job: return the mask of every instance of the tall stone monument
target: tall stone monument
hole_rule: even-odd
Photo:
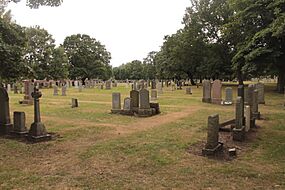
[[[244,141],[245,137],[245,133],[244,118],[244,110],[242,97],[238,96],[236,102],[236,111],[235,124],[235,128],[233,130],[233,140],[238,141]]]
[[[203,97],[202,102],[207,103],[211,103],[211,84],[209,80],[203,80]]]
[[[220,80],[216,80],[213,82],[212,91],[212,103],[215,104],[219,104],[219,106],[222,102],[222,82]]]
[[[12,126],[10,116],[9,103],[9,97],[7,91],[2,87],[0,87],[0,135],[5,135],[9,133],[12,129],[13,125]]]

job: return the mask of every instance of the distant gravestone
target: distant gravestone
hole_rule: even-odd
[[[12,126],[11,122],[10,117],[9,100],[9,97],[7,92],[5,88],[0,87],[0,135],[5,135],[9,133],[12,129],[13,124]]]
[[[82,92],[83,88],[82,82],[80,80],[78,88],[79,92]]]
[[[253,93],[255,89],[255,86],[252,84],[251,83],[248,87],[248,104],[250,107],[252,112],[253,104]]]
[[[236,111],[235,124],[235,128],[233,130],[233,140],[238,141],[243,141],[245,138],[245,126],[243,125],[244,117],[243,112],[244,114],[244,110],[242,97],[238,96],[236,102]]]
[[[224,104],[227,105],[232,105],[233,101],[233,91],[231,87],[227,87],[226,89],[225,87],[225,99]]]
[[[133,91],[130,91],[131,105],[131,110],[137,110],[139,107],[139,92],[135,90],[131,90]]]
[[[252,104],[252,113],[254,118],[258,120],[260,119],[260,113],[258,107],[259,107],[258,104],[258,91],[256,90],[255,89],[253,93]]]
[[[64,85],[61,90],[62,90],[62,96],[66,96],[67,87],[68,86]]]
[[[14,122],[13,133],[19,134],[19,135],[23,134],[27,134],[28,132],[26,126],[26,120],[25,113],[23,112],[14,112]]]
[[[124,105],[123,109],[126,111],[130,111],[131,109],[131,98],[125,98],[124,101]]]
[[[22,101],[20,101],[20,103],[25,104],[32,105],[34,101],[33,100],[32,96],[31,95],[33,91],[33,83],[31,81],[27,80],[25,80],[24,83],[24,93],[25,91],[24,100]]]
[[[150,109],[149,93],[149,91],[145,89],[143,89],[139,91],[139,100],[140,104],[139,108],[142,109]]]
[[[187,87],[186,90],[186,94],[188,94],[192,95],[192,88],[191,87]]]
[[[264,96],[265,87],[263,83],[257,83],[256,86],[256,88],[258,92],[258,104],[265,104],[265,94]]]
[[[162,82],[158,82],[157,85],[157,90],[158,94],[163,94],[163,91]]]
[[[247,105],[248,105],[248,100],[249,102],[248,98],[249,100],[248,89],[249,88],[245,88],[244,91],[244,104]]]
[[[112,93],[112,108],[111,112],[114,113],[119,113],[121,110],[121,94],[119,93]]]
[[[110,80],[106,81],[106,82],[105,86],[106,84],[106,88],[104,89],[109,90],[111,90],[111,86],[112,84],[111,80]]]
[[[75,81],[74,82],[74,87],[77,88],[78,88],[79,84],[77,80]]]
[[[28,136],[29,140],[36,141],[36,142],[44,140],[50,140],[51,138],[51,137],[47,132],[45,126],[41,121],[40,111],[40,107],[39,98],[43,97],[42,96],[42,94],[38,89],[34,88],[34,92],[32,92],[32,96],[34,99],[34,122],[33,122],[29,131],[29,135]]]
[[[151,89],[156,89],[156,82],[157,81],[153,80],[151,82]]]
[[[246,106],[245,109],[245,117],[246,119],[245,130],[247,133],[250,129],[251,128],[252,128],[251,124],[252,116],[250,109],[250,106]]]
[[[203,97],[202,102],[209,103],[211,103],[211,84],[209,80],[203,80]]]
[[[72,98],[71,108],[77,108],[78,106],[78,99]]]
[[[53,93],[54,96],[58,96],[58,86],[54,85],[53,88],[54,92]]]
[[[202,151],[202,153],[204,156],[213,155],[222,149],[222,143],[219,143],[219,115],[217,114],[208,117],[208,127],[207,142],[205,147]]]
[[[7,87],[7,91],[8,93],[11,92],[11,84],[8,84]]]
[[[154,89],[152,89],[151,92],[151,101],[156,101],[157,99],[157,91]]]
[[[222,82],[220,80],[216,80],[213,82],[212,91],[212,103],[215,104],[221,104],[222,100]]]

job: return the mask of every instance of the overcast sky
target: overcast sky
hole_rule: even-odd
[[[111,54],[112,58],[111,63],[114,67],[122,64],[136,59],[141,60],[151,51],[158,51],[163,41],[163,37],[174,33],[179,29],[183,27],[181,23],[185,10],[190,4],[190,0],[64,0],[63,4],[59,7],[44,7],[34,10],[25,6],[25,0],[22,0],[22,2],[17,4],[10,4],[8,8],[12,9],[12,14],[17,23],[23,26],[33,26],[38,25],[46,29],[55,39],[57,44],[63,43],[65,37],[74,34],[80,33],[89,35],[102,43]]]

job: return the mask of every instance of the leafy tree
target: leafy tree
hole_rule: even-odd
[[[30,7],[31,8],[39,8],[41,6],[49,6],[53,7],[54,6],[58,6],[62,4],[63,0],[26,0],[26,5]],[[6,7],[8,3],[12,2],[17,3],[21,1],[22,0],[0,0],[0,10]]]
[[[63,47],[57,47],[59,48],[55,48],[52,53],[52,59],[48,67],[48,78],[50,78],[54,80],[65,79],[68,77],[68,59],[67,55],[66,55]]]
[[[52,37],[46,30],[39,27],[40,26],[36,26],[34,27],[26,28],[25,30],[28,42],[25,51],[24,62],[25,60],[25,65],[27,69],[27,77],[33,79],[33,78],[38,79],[44,79],[48,77],[49,73],[49,66],[51,63],[53,58],[52,56],[55,46],[54,42],[56,41],[52,38]]]
[[[84,80],[87,78],[98,78],[107,79],[111,77],[112,73],[112,69],[109,64],[111,57],[110,53],[106,50],[105,46],[98,41],[96,39],[84,34],[78,34],[76,35],[72,35],[65,38],[63,46],[68,57],[70,66],[69,71],[69,76],[72,80],[78,78]]]
[[[285,66],[284,62],[285,58],[284,54],[285,50],[284,34],[285,28],[285,4],[284,0],[243,0],[245,1],[232,0],[231,7],[236,13],[230,22],[225,25],[224,36],[229,39],[233,48],[235,51],[235,56],[233,57],[233,61],[235,68],[239,73],[239,79],[242,80],[248,75],[255,76],[265,75],[274,73],[278,75],[279,79],[277,88],[279,92],[282,92],[285,85]]]
[[[1,66],[0,73],[0,80],[11,81],[18,79],[22,76],[22,71],[24,67],[21,59],[23,55],[23,49],[25,45],[25,35],[22,28],[18,25],[10,22],[1,18],[0,19],[0,68]]]
[[[151,53],[150,51],[145,59],[144,57],[143,64],[143,72],[142,70],[144,78],[145,79],[155,79],[156,77],[156,68],[155,57],[157,53],[158,52],[153,51]]]

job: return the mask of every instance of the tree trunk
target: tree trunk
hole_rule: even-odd
[[[285,81],[285,73],[284,69],[281,69],[278,74],[278,78],[277,89],[278,93],[284,93]]]
[[[241,70],[241,66],[239,65],[237,69],[237,80],[238,78],[239,85],[244,85],[243,80],[242,71]]]
[[[187,74],[191,82],[191,85],[196,85],[195,80],[194,82],[193,75],[190,73]]]

